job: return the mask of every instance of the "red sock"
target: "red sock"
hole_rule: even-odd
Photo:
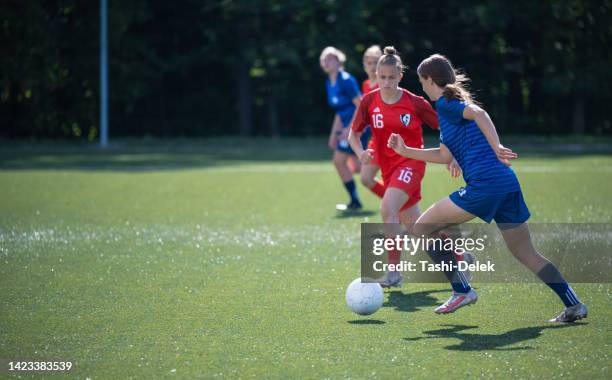
[[[384,185],[380,181],[376,180],[374,185],[370,190],[379,197],[382,198],[383,198],[385,191]]]
[[[399,250],[395,250],[395,249],[388,252],[388,263],[396,265],[400,263],[400,259],[401,253]]]

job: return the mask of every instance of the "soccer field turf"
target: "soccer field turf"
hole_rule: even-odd
[[[0,282],[0,360],[72,360],[77,378],[435,378],[610,378],[612,331],[612,284],[574,284],[575,291],[589,307],[589,319],[573,325],[552,325],[545,322],[562,310],[562,303],[542,284],[476,284],[480,303],[447,316],[434,315],[433,308],[450,296],[447,284],[405,284],[402,290],[386,292],[383,308],[370,317],[360,317],[347,310],[343,294],[348,283],[359,276],[360,222],[379,222],[379,200],[362,187],[358,188],[366,210],[360,217],[343,217],[335,212],[334,205],[347,199],[331,163],[323,141],[217,141],[182,146],[183,142],[118,147],[105,153],[94,148],[70,146],[2,147],[0,170]],[[514,164],[535,222],[612,222],[612,155],[524,155]],[[423,184],[422,210],[464,183],[450,178],[443,166],[429,165]]]

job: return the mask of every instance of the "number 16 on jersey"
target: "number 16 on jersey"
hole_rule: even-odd
[[[383,114],[379,113],[374,113],[376,114],[372,114],[372,127],[374,128],[381,129],[384,127],[383,120]]]
[[[400,173],[397,179],[401,181],[406,183],[410,183],[412,176],[412,169],[410,168],[405,168],[401,169]]]

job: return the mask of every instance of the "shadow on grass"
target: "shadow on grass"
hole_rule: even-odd
[[[463,333],[463,331],[478,328],[478,326],[459,325],[445,324],[440,326],[450,327],[436,330],[424,331],[428,336],[411,338],[403,338],[407,341],[416,341],[424,339],[453,338],[461,340],[461,343],[444,347],[448,350],[467,351],[480,351],[493,350],[506,351],[529,350],[534,348],[530,346],[512,347],[504,347],[511,345],[535,339],[541,336],[543,330],[550,329],[558,329],[576,327],[586,324],[584,323],[573,323],[575,324],[549,325],[520,328],[508,331],[501,334],[477,334]]]
[[[361,210],[357,211],[350,211],[338,212],[334,217],[334,219],[341,219],[356,218],[369,216],[373,216],[378,214],[377,212],[370,210]]]
[[[388,293],[388,300],[383,305],[383,307],[393,307],[396,311],[410,312],[414,312],[419,310],[424,307],[430,307],[437,306],[441,303],[437,298],[433,297],[432,294],[439,293],[449,293],[449,290],[443,289],[445,290],[429,290],[412,293],[403,293],[398,290],[392,291]]]
[[[177,138],[168,140],[158,139],[135,139],[115,140],[108,148],[102,149],[95,144],[55,141],[31,142],[24,140],[0,140],[0,169],[21,170],[78,170],[101,171],[143,171],[217,167],[244,165],[246,163],[309,162],[329,162],[331,168],[331,152],[328,148],[326,138],[226,138],[196,139]],[[547,147],[551,144],[535,144],[533,150],[527,148],[528,155],[556,160],[588,155],[612,153],[612,144],[602,144],[573,149],[562,146],[557,150],[542,151],[543,147]],[[437,138],[430,136],[432,146],[437,146]],[[520,146],[510,146],[517,151],[521,151]]]
[[[347,322],[351,324],[362,325],[381,325],[387,323],[385,322],[380,320],[366,319],[362,319],[358,320],[352,320]]]
[[[0,145],[0,169],[21,170],[74,170],[131,172],[238,166],[246,164],[261,163],[307,162],[314,163],[329,161],[331,167],[331,153],[322,139],[288,139],[284,140],[264,139],[238,139],[198,140],[157,140],[151,143],[143,141],[134,141],[118,142],[105,149],[92,145],[47,142],[30,144],[5,142]]]

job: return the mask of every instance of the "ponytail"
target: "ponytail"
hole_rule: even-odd
[[[476,103],[473,96],[466,87],[470,79],[465,75],[455,70],[448,58],[439,54],[434,54],[421,62],[417,69],[418,75],[424,78],[432,78],[435,84],[443,89],[443,96],[449,100],[456,99],[468,103]]]
[[[458,74],[455,70],[455,83],[449,84],[444,85],[443,92],[443,96],[448,100],[456,99],[462,101],[466,103],[475,103],[472,95],[466,88],[468,83],[470,79],[466,76],[462,74]]]

